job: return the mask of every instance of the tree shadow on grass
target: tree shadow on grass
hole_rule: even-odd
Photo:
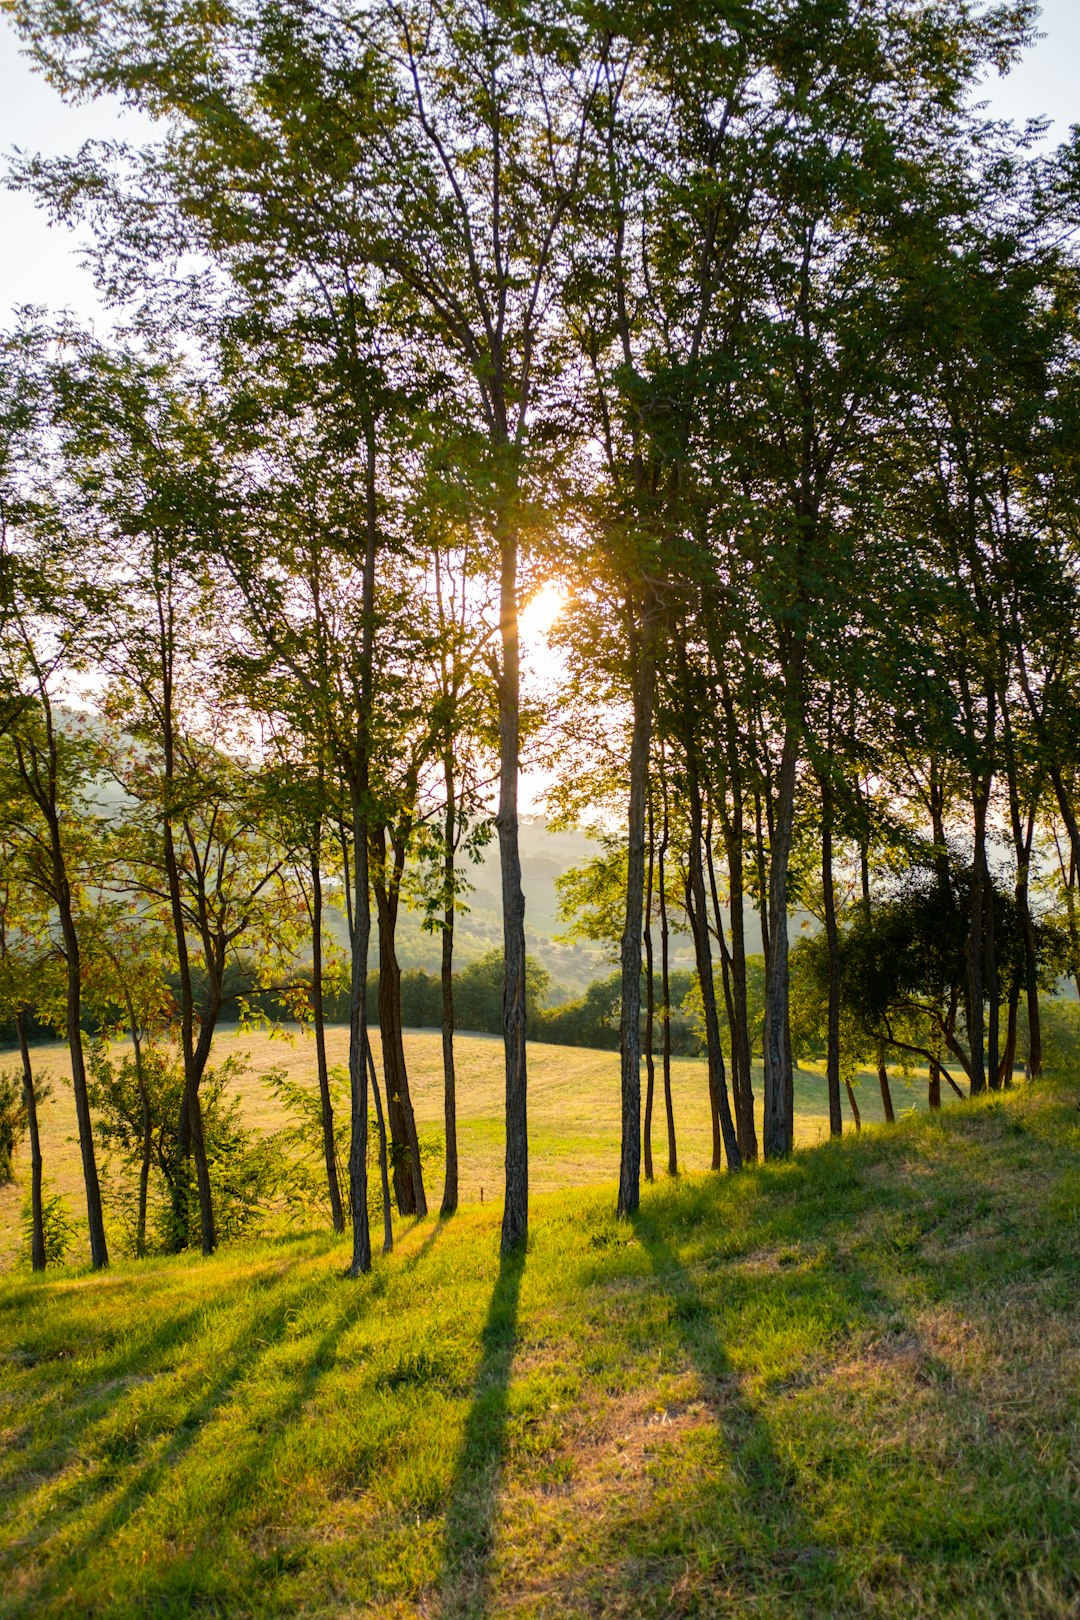
[[[764,1590],[774,1603],[780,1596],[805,1603],[812,1592],[838,1600],[845,1586],[834,1550],[821,1545],[800,1501],[794,1468],[779,1452],[768,1424],[741,1390],[708,1304],[672,1243],[650,1214],[638,1213],[633,1225],[657,1280],[671,1301],[670,1321],[705,1387],[708,1407],[722,1435],[735,1490],[734,1512],[728,1521],[717,1526],[723,1538],[715,1556],[721,1583],[734,1582],[760,1595]],[[708,1512],[708,1497],[721,1506],[709,1480],[701,1480],[703,1505]]]
[[[222,1409],[259,1363],[281,1341],[299,1302],[309,1290],[310,1279],[288,1279],[239,1325],[228,1350],[218,1358],[214,1376],[200,1393],[193,1393],[182,1413],[161,1426],[153,1453],[117,1493],[113,1488],[116,1463],[123,1464],[131,1447],[141,1449],[145,1443],[145,1414],[137,1415],[130,1441],[122,1431],[109,1439],[100,1455],[71,1472],[70,1483],[52,1489],[34,1534],[20,1543],[24,1556],[62,1534],[64,1545],[63,1557],[42,1567],[38,1580],[23,1585],[24,1613],[65,1584],[103,1542],[118,1533],[203,1437],[208,1422]],[[60,1479],[88,1441],[94,1418],[107,1424],[128,1391],[116,1390],[116,1399],[104,1413],[99,1408],[52,1450]],[[354,1316],[361,1303],[358,1299],[339,1315],[318,1346],[315,1361],[321,1371],[329,1343]],[[217,1311],[227,1311],[231,1305],[230,1290],[215,1303]],[[182,1367],[176,1396],[191,1379]],[[153,1351],[155,1340],[141,1340],[143,1354]]]
[[[491,1601],[495,1527],[502,1471],[506,1450],[509,1388],[516,1342],[520,1289],[526,1258],[523,1251],[502,1259],[481,1339],[481,1358],[457,1459],[446,1515],[441,1597],[443,1620],[478,1620],[488,1614]]]

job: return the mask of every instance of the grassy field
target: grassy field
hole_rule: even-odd
[[[347,1245],[322,1233],[274,1239],[214,1256],[119,1264],[106,1274],[0,1278],[0,1613],[9,1616],[688,1616],[950,1616],[1061,1620],[1080,1611],[1080,1087],[1058,1082],[868,1131],[732,1177],[698,1174],[649,1188],[632,1226],[612,1220],[612,1185],[536,1198],[528,1255],[499,1266],[496,1204],[403,1229],[397,1252],[360,1283],[344,1279]]]
[[[537,1193],[596,1184],[617,1176],[619,1157],[619,1074],[617,1053],[535,1044],[529,1050],[530,1183]],[[504,1072],[501,1042],[493,1037],[463,1035],[458,1038],[460,1181],[462,1203],[499,1201],[502,1197]],[[230,1031],[215,1041],[215,1061],[235,1052],[247,1055],[248,1074],[238,1085],[246,1122],[270,1131],[286,1121],[259,1077],[272,1067],[284,1067],[293,1076],[315,1086],[314,1038],[307,1034],[287,1039]],[[33,1055],[38,1069],[55,1076],[54,1094],[42,1111],[43,1155],[47,1179],[64,1195],[83,1229],[85,1210],[66,1047],[38,1047]],[[712,1151],[705,1063],[678,1059],[673,1063],[673,1096],[681,1168],[708,1170]],[[441,1039],[436,1031],[406,1035],[411,1084],[420,1128],[442,1126]],[[796,1072],[796,1140],[807,1145],[827,1134],[828,1112],[824,1077],[811,1069]],[[0,1188],[0,1270],[11,1265],[19,1245],[19,1218],[26,1187],[20,1183]],[[858,1091],[860,1111],[869,1122],[883,1118],[877,1077],[866,1076]],[[894,1080],[896,1109],[926,1105],[925,1080],[910,1085]],[[666,1170],[666,1135],[662,1099],[658,1098],[653,1134],[657,1173]],[[335,1027],[329,1031],[330,1062],[344,1065],[347,1059],[347,1030]],[[441,1165],[434,1165],[428,1195],[436,1204],[441,1194]],[[25,1153],[16,1166],[21,1177],[29,1175]],[[761,1071],[756,1076],[760,1120]]]

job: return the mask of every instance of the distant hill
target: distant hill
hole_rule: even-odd
[[[526,903],[526,947],[552,976],[554,998],[579,995],[593,979],[606,976],[617,963],[617,951],[586,941],[565,942],[554,937],[567,932],[568,924],[559,917],[557,878],[598,852],[599,845],[583,831],[553,831],[544,817],[523,819],[520,826],[522,880]],[[468,910],[459,917],[456,932],[456,958],[460,966],[502,943],[502,915],[498,842],[495,838],[487,845],[481,861],[465,873],[473,888],[467,899]],[[437,971],[441,955],[438,935],[425,932],[417,913],[402,912],[399,922],[399,955],[403,966]],[[694,957],[688,935],[675,934],[671,959],[674,966],[691,966]]]

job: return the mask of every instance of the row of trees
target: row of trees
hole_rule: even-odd
[[[110,955],[169,964],[176,1006],[128,1004],[127,1027],[174,1031],[184,1067],[175,1152],[196,1178],[203,1250],[216,1242],[200,1100],[230,961],[243,948],[309,1002],[316,1033],[327,1179],[334,1185],[333,1121],[322,1036],[327,884],[349,921],[351,1265],[369,1268],[367,971],[377,932],[389,1164],[400,1210],[428,1208],[402,1044],[395,929],[402,900],[421,905],[441,939],[447,1164],[443,1210],[457,1205],[453,952],[462,874],[497,780],[503,919],[507,1251],[527,1237],[526,957],[517,814],[522,751],[548,757],[562,813],[617,832],[623,1127],[619,1211],[632,1214],[640,1195],[642,1040],[652,1101],[654,917],[665,968],[672,888],[694,939],[714,1122],[714,1162],[735,1169],[758,1153],[750,1051],[745,910],[757,906],[765,964],[763,1153],[785,1155],[794,1139],[788,916],[797,899],[821,912],[830,1097],[839,1130],[845,933],[857,913],[867,939],[897,866],[933,873],[935,906],[964,941],[962,983],[922,958],[863,1021],[863,1038],[961,1062],[974,1093],[1004,1076],[999,1010],[1026,996],[1032,1071],[1039,1072],[1038,979],[1051,960],[1032,889],[1056,838],[1074,954],[1077,875],[1077,156],[983,117],[975,100],[985,73],[1008,66],[1032,30],[1033,7],[838,0],[611,8],[514,0],[378,0],[357,9],[252,0],[215,9],[21,0],[14,12],[35,58],[70,97],[120,93],[154,118],[161,137],[144,150],[100,142],[63,161],[20,160],[14,176],[61,219],[91,227],[99,282],[127,323],[108,344],[28,311],[4,344],[0,728],[9,796],[12,955],[26,965],[35,939],[60,963],[95,1265],[107,1259],[79,1026],[86,980]],[[555,706],[523,701],[518,614],[523,595],[552,574],[566,583],[566,681]],[[993,870],[1006,861],[1014,913],[1001,917]],[[1019,982],[1002,946],[1009,928],[1020,942]],[[169,978],[138,968],[140,991]]]

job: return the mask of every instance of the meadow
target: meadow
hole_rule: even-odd
[[[107,1273],[8,1274],[0,1283],[0,1614],[7,1616],[483,1616],[984,1617],[1066,1620],[1080,1604],[1080,1512],[1075,1463],[1080,1437],[1080,1086],[1046,1082],[808,1149],[735,1177],[695,1173],[648,1187],[633,1224],[614,1221],[612,1184],[535,1197],[528,1253],[499,1265],[497,1201],[402,1227],[397,1251],[360,1282],[345,1279],[348,1242],[314,1230],[199,1257],[116,1263]]]
[[[617,1176],[620,1146],[618,1053],[532,1043],[529,1048],[530,1185],[537,1194],[598,1184]],[[462,1204],[499,1201],[502,1197],[504,1141],[504,1071],[501,1041],[493,1037],[461,1034],[458,1038],[458,1121]],[[314,1039],[306,1032],[277,1035],[226,1029],[214,1039],[213,1062],[243,1054],[246,1071],[237,1084],[244,1122],[267,1132],[287,1124],[287,1116],[261,1077],[275,1067],[315,1087]],[[54,1078],[53,1094],[41,1110],[42,1146],[46,1178],[66,1198],[83,1231],[86,1218],[66,1045],[34,1048],[35,1069]],[[672,1085],[680,1169],[708,1170],[712,1152],[705,1061],[674,1059]],[[437,1031],[413,1031],[406,1034],[406,1052],[418,1125],[422,1135],[442,1132],[442,1044]],[[795,1071],[795,1129],[797,1144],[808,1145],[828,1134],[828,1105],[824,1075],[815,1068]],[[0,1270],[13,1264],[20,1242],[19,1219],[29,1167],[24,1153],[16,1166],[22,1181],[0,1188]],[[895,1109],[926,1107],[925,1076],[892,1077]],[[652,1147],[658,1176],[666,1171],[666,1134],[658,1064]],[[883,1118],[877,1076],[863,1075],[856,1093],[861,1114],[869,1123]],[[328,1029],[329,1061],[344,1066],[347,1060],[347,1028]],[[441,1162],[428,1170],[428,1201],[437,1205],[441,1192]],[[760,1129],[762,1079],[760,1067],[754,1071]],[[852,1128],[845,1096],[845,1129]],[[380,1055],[377,1030],[373,1038],[377,1061]]]

